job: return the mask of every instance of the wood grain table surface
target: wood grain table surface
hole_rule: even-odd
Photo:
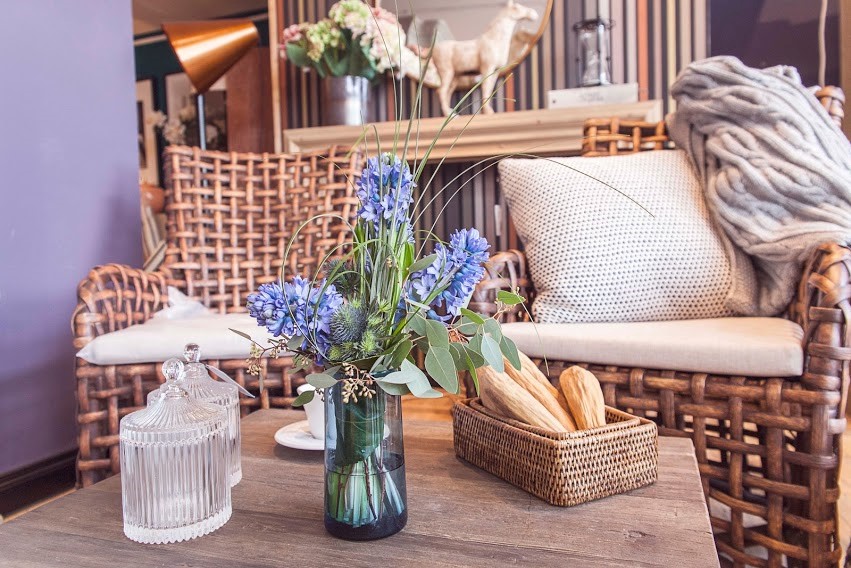
[[[411,420],[404,422],[410,521],[402,532],[383,540],[361,543],[341,541],[325,533],[323,523],[323,453],[294,450],[276,445],[273,436],[277,428],[304,418],[302,411],[262,409],[242,421],[242,482],[233,489],[233,516],[223,528],[200,539],[169,545],[140,545],[123,535],[120,484],[118,475],[54,501],[0,527],[0,566],[20,568],[43,567],[188,567],[221,568],[288,566],[523,566],[640,567],[659,566],[718,567],[718,561],[690,439],[659,438],[659,480],[652,486],[571,508],[554,507],[455,457],[450,423]]]

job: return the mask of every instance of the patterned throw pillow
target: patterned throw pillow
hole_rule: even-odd
[[[501,187],[528,258],[530,273],[538,294],[532,309],[538,323],[616,322],[655,321],[723,317],[733,315],[724,302],[733,282],[730,263],[704,200],[701,185],[684,152],[672,149],[612,157],[503,160],[499,166]]]

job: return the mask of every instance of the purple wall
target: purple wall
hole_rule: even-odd
[[[141,263],[140,230],[131,0],[16,0],[5,3],[0,21],[0,275],[0,474],[74,448],[76,440],[74,358],[70,320],[76,301],[76,286],[92,266],[109,262]]]

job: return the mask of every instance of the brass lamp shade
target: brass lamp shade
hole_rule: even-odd
[[[198,93],[203,94],[258,42],[259,38],[258,32],[254,24],[247,20],[215,20],[211,21],[183,22],[166,23],[161,26],[183,69]]]

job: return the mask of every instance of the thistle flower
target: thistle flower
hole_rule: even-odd
[[[247,307],[250,315],[256,319],[259,325],[265,327],[276,337],[283,336],[287,337],[302,336],[306,338],[301,346],[302,350],[316,352],[316,362],[321,364],[330,344],[330,322],[334,312],[343,304],[343,298],[331,284],[323,290],[325,279],[312,288],[310,280],[297,276],[292,281],[283,284],[273,283],[261,285],[257,291],[247,297]]]
[[[330,325],[331,331],[331,339],[334,344],[341,344],[359,340],[363,334],[367,324],[367,319],[366,312],[362,306],[357,303],[353,302],[343,305],[333,314]]]

